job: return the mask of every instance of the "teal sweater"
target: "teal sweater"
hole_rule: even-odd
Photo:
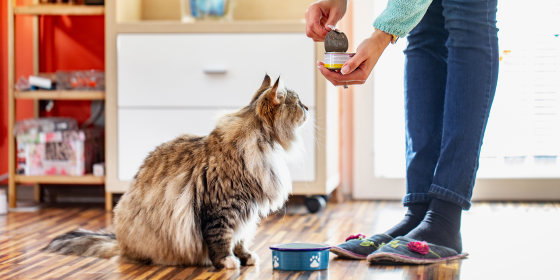
[[[390,34],[400,37],[405,37],[420,21],[426,12],[432,0],[389,0],[386,8],[376,19],[374,23],[375,28]]]

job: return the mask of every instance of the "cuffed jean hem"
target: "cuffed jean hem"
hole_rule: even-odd
[[[457,193],[450,190],[446,188],[439,186],[435,184],[432,184],[429,189],[429,194],[431,198],[435,198],[439,199],[456,204],[464,210],[469,210],[471,206],[470,199],[467,199]]]
[[[425,193],[408,193],[403,199],[403,205],[408,207],[412,204],[427,203],[425,204],[429,203],[432,197],[429,194]]]

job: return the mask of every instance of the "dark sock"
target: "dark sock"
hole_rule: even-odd
[[[419,203],[417,204],[412,204],[408,206],[408,210],[404,217],[402,221],[390,229],[384,233],[393,237],[403,236],[410,232],[413,229],[418,226],[423,219],[425,215],[428,208],[429,203]]]
[[[462,211],[461,207],[456,204],[438,199],[432,199],[427,212],[424,218],[418,226],[407,234],[406,237],[421,241],[426,241],[433,244],[445,246],[454,249],[460,254],[462,251],[462,243],[460,231],[461,217]]]

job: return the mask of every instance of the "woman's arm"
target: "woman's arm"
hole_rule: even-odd
[[[354,56],[344,64],[340,72],[333,72],[324,67],[322,62],[319,63],[318,67],[323,76],[327,79],[334,85],[347,85],[362,84],[366,81],[377,61],[387,46],[391,41],[392,35],[379,30],[376,30],[371,36],[363,41],[358,47]]]
[[[343,85],[362,84],[366,81],[384,50],[395,35],[399,37],[404,37],[418,24],[426,12],[432,0],[389,0],[387,7],[375,21],[374,26],[377,30],[368,38],[363,41],[358,47],[354,56],[344,64],[340,72],[333,72],[327,69],[319,62],[319,68],[321,72],[329,81],[335,85]]]
[[[347,4],[347,0],[321,0],[309,6],[305,14],[306,22],[306,35],[315,41],[320,42],[324,41],[326,34],[331,30],[326,27],[330,25],[336,26],[337,22],[343,17],[346,11]]]
[[[426,12],[432,0],[389,0],[388,4],[385,10],[378,16],[374,22],[374,27],[387,33],[395,35],[399,37],[405,37],[420,21]]]

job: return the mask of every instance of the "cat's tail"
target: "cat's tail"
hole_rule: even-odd
[[[119,247],[114,233],[96,232],[80,229],[79,229],[59,236],[52,240],[43,250],[45,251],[67,255],[89,256],[103,258],[110,258],[119,255]]]

